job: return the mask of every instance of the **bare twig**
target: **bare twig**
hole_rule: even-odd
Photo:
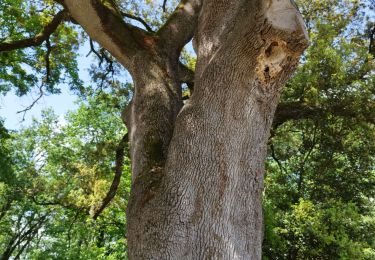
[[[111,73],[113,78],[114,73],[113,60],[110,56],[107,55],[105,49],[103,48],[100,49],[99,52],[96,50],[92,39],[90,37],[90,50],[86,57],[93,53],[98,57],[99,61],[98,67],[101,68],[104,60],[105,60],[108,65],[106,69],[105,68],[105,73],[104,73],[99,77],[101,81],[99,85],[99,89],[102,89],[103,87],[104,82],[108,75]]]
[[[90,50],[88,54],[85,56],[87,57],[92,53],[93,53],[99,58],[100,62],[99,64],[101,64],[103,59],[103,58],[96,50],[94,46],[93,40],[90,38],[89,42],[90,44]]]
[[[128,18],[135,20],[141,23],[147,30],[147,31],[152,32],[154,32],[150,26],[149,26],[145,20],[137,16],[123,12],[121,12],[121,15]]]
[[[44,93],[43,89],[44,85],[44,82],[42,82],[39,88],[39,94],[37,98],[30,104],[32,105],[30,105],[24,109],[16,112],[18,113],[16,114],[23,113],[22,121],[26,120],[25,119],[26,112],[32,109],[35,104],[43,97]]]

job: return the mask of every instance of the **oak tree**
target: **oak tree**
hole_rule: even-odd
[[[132,177],[131,192],[127,212],[129,259],[199,259],[208,258],[231,259],[260,259],[263,227],[261,202],[268,137],[283,85],[296,68],[300,56],[308,44],[308,37],[301,15],[292,0],[254,0],[250,1],[196,0],[182,0],[162,24],[150,26],[142,19],[126,12],[126,2],[107,0],[72,0],[40,1],[37,5],[5,0],[4,5],[26,5],[27,14],[20,13],[17,8],[6,11],[9,36],[4,36],[0,44],[1,59],[7,65],[0,69],[10,83],[0,86],[5,89],[11,84],[18,84],[20,93],[27,91],[29,85],[39,84],[40,91],[57,92],[53,85],[66,79],[60,74],[64,69],[72,85],[79,89],[81,85],[75,71],[70,69],[74,65],[76,28],[81,26],[90,38],[91,48],[100,58],[110,63],[112,57],[130,73],[134,84],[134,90],[130,104],[123,111],[122,118],[127,127],[132,165]],[[197,58],[194,72],[179,61],[183,47],[192,39]],[[34,75],[25,75],[25,69],[17,62],[22,59],[35,71],[46,74],[41,81]],[[183,102],[182,83],[189,85],[189,99]],[[103,48],[100,53],[95,52],[93,40]],[[130,22],[126,19],[138,20],[142,28]],[[21,49],[34,46],[34,52],[26,52]],[[24,24],[24,28],[18,28],[11,20]],[[75,24],[71,26],[60,25],[68,22]],[[49,6],[46,10],[37,7]],[[27,80],[20,83],[20,77]],[[27,17],[31,22],[25,23]]]

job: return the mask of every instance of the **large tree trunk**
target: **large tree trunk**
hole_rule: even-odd
[[[135,182],[128,212],[128,226],[129,256],[133,259],[260,259],[262,239],[262,210],[261,203],[266,145],[274,113],[279,99],[281,87],[293,71],[299,56],[307,45],[306,35],[298,13],[289,1],[230,1],[206,0],[203,5],[196,40],[198,57],[193,95],[185,105],[178,116],[165,167],[151,169],[149,182]]]
[[[300,55],[307,45],[307,37],[301,17],[291,0],[183,0],[166,24],[155,35],[149,35],[121,22],[116,9],[102,5],[99,0],[65,0],[64,2],[73,16],[91,36],[111,52],[131,72],[135,86],[135,94],[131,106],[124,112],[124,119],[129,128],[133,174],[132,181],[132,190],[127,212],[129,255],[130,259],[261,259],[262,213],[261,201],[267,140],[282,86],[292,73]],[[194,93],[182,108],[178,62],[178,56],[182,47],[196,31],[194,44],[198,57],[194,83]],[[132,38],[132,44],[122,42],[127,36]],[[88,15],[82,16],[83,9]]]
[[[133,75],[133,79],[135,86],[135,92],[131,104],[125,110],[123,114],[123,118],[128,128],[131,146],[132,170],[132,179],[133,183],[137,178],[147,177],[150,171],[156,167],[162,167],[165,163],[169,144],[172,137],[175,120],[179,111],[182,107],[181,90],[177,75],[178,62],[177,57],[175,66],[171,66],[168,58],[163,59],[159,63],[141,56],[136,60],[135,64],[139,68]],[[169,71],[165,68],[173,68]]]

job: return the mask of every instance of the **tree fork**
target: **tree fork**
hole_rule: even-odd
[[[279,99],[281,88],[293,71],[303,50],[307,47],[307,35],[299,13],[290,1],[212,1],[208,0],[203,3],[196,38],[196,47],[198,56],[193,93],[178,115],[168,154],[165,168],[155,171],[154,178],[148,183],[142,182],[133,186],[133,193],[128,208],[128,230],[129,258],[136,259],[260,259],[262,238],[262,213],[261,198],[263,187],[264,163],[266,152],[266,145],[274,114]]]
[[[183,0],[162,28],[155,33],[149,33],[124,23],[112,1],[103,4],[97,0],[64,0],[65,4],[76,21],[81,24],[88,34],[116,57],[131,73],[135,86],[135,93],[130,108],[124,117],[129,129],[133,176],[131,197],[127,209],[129,254],[130,259],[237,259],[260,259],[262,238],[262,213],[261,200],[267,140],[282,86],[294,70],[300,56],[307,45],[307,36],[300,14],[290,0],[273,1],[269,0],[236,1],[212,0],[201,1],[195,0]],[[189,40],[196,31],[194,45],[198,56],[193,95],[182,108],[180,82],[183,74],[179,68],[178,57],[182,48]]]

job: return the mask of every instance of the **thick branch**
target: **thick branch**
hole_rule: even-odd
[[[96,210],[96,211],[90,214],[93,216],[93,219],[97,219],[97,218],[101,213],[108,205],[114,197],[116,194],[118,187],[119,186],[122,173],[122,169],[124,157],[125,147],[128,141],[128,134],[125,134],[121,140],[116,150],[116,154],[115,175],[113,181],[109,190],[106,196],[103,200],[101,204]]]
[[[354,110],[349,106],[345,105],[335,105],[327,108],[316,106],[312,106],[299,102],[289,102],[285,103],[280,103],[277,108],[274,119],[273,124],[275,128],[286,122],[290,120],[311,119],[322,117],[324,114],[329,113],[335,116],[350,118],[355,118],[360,116],[364,116],[366,121],[370,123],[375,124],[375,118],[372,114],[368,113],[361,113]]]
[[[286,103],[280,103],[277,108],[274,119],[273,123],[275,127],[276,127],[290,120],[295,120],[313,118],[319,116],[323,113],[323,109],[319,107],[315,107],[309,106],[300,102],[288,102]]]
[[[141,29],[124,22],[122,15],[113,1],[87,0],[65,0],[64,3],[68,9],[72,17],[79,23],[92,39],[98,42],[101,46],[107,50],[124,66],[131,71],[134,57],[138,51],[144,49],[146,33]]]
[[[179,52],[188,41],[192,38],[194,33],[196,29],[198,18],[201,7],[201,0],[182,0],[175,10],[171,15],[165,24],[161,27],[157,33],[161,40],[162,44],[166,46],[166,48],[171,49],[176,52]]]
[[[7,41],[0,43],[0,52],[5,51],[12,51],[12,50],[24,48],[38,46],[40,45],[49,38],[49,37],[57,28],[66,17],[67,13],[65,10],[63,10],[56,14],[50,23],[45,26],[41,32],[34,37],[15,41]]]

